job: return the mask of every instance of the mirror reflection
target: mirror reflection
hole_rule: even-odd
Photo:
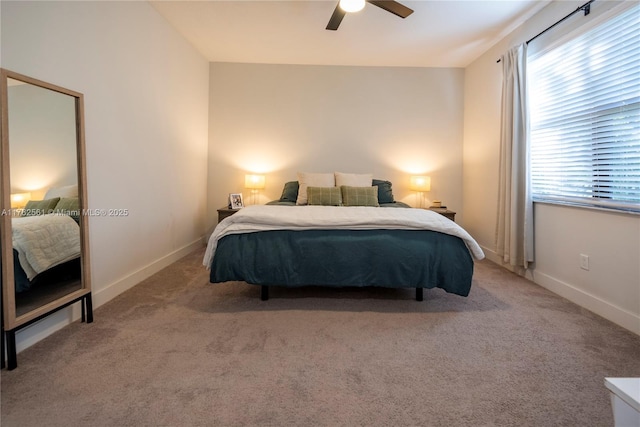
[[[20,316],[82,288],[81,271],[80,204],[78,190],[78,174],[76,102],[75,97],[52,90],[9,78],[7,91],[9,143],[11,217],[16,317]]]

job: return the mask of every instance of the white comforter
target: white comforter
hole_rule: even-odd
[[[78,224],[70,217],[66,215],[49,214],[34,216],[12,218],[12,237],[13,247],[18,253],[19,261],[29,280],[33,279],[36,275],[48,269],[80,256],[80,230]]]
[[[454,222],[437,213],[423,209],[403,208],[355,207],[311,206],[287,206],[256,205],[243,208],[232,216],[226,218],[218,224],[209,240],[203,263],[209,269],[218,241],[226,235],[275,230],[346,229],[354,230],[387,229],[426,230],[436,231],[462,238],[475,260],[484,259],[484,253],[475,240],[462,228]]]

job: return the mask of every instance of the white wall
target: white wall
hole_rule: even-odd
[[[535,267],[528,274],[533,280],[582,306],[635,332],[640,334],[640,216],[541,204],[535,204]],[[496,61],[509,48],[527,40],[584,3],[583,1],[563,1],[552,3],[479,58],[466,69],[465,82],[464,169],[464,225],[483,247],[489,259],[500,262],[496,254],[494,241],[497,206],[502,68]],[[563,35],[575,28],[600,17],[609,10],[620,5],[615,2],[598,1],[591,5],[591,14],[586,17],[579,13],[530,45],[530,49],[536,49],[541,44]],[[580,270],[579,254],[587,254],[590,258],[590,271]]]
[[[10,151],[11,193],[30,192],[32,200],[42,199],[49,188],[78,184],[76,137],[76,105],[74,97],[47,89],[28,84],[17,84],[8,87],[8,100],[9,110],[8,121],[10,133]]]
[[[89,208],[95,209],[126,208],[130,214],[125,217],[91,217],[89,221],[92,276],[94,303],[98,306],[171,262],[201,243],[206,213],[208,106],[208,62],[166,23],[164,19],[146,2],[1,2],[2,62],[4,68],[83,93],[85,97],[85,112]],[[18,349],[22,348],[68,322],[73,313],[65,311],[18,333]]]
[[[426,195],[427,201],[439,198],[450,208],[462,212],[462,149],[464,69],[356,67],[212,63],[210,75],[209,197],[209,229],[216,223],[216,209],[225,205],[228,193],[244,192],[246,202],[250,193],[243,188],[245,172],[265,172],[267,185],[261,196],[260,203],[279,198],[284,182],[297,179],[296,171],[321,172],[373,173],[374,178],[391,180],[396,199],[415,205],[415,194],[408,190],[410,174],[426,173],[432,177],[432,191]]]

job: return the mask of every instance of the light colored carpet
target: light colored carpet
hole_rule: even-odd
[[[17,370],[1,372],[1,426],[207,426],[212,425],[311,426],[611,426],[613,422],[608,393],[603,383],[605,376],[640,377],[640,337],[629,332],[489,262],[477,263],[471,295],[467,298],[427,289],[423,303],[414,301],[414,290],[362,289],[272,289],[270,301],[259,301],[259,288],[242,283],[208,284],[208,273],[201,265],[203,250],[191,254],[96,310],[94,324],[75,323],[19,354]]]

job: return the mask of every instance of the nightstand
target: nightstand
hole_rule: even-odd
[[[442,215],[455,222],[455,218],[456,212],[454,211],[449,210],[445,208],[437,208],[431,207],[427,209]]]
[[[226,206],[219,209],[217,209],[218,215],[218,222],[220,222],[225,218],[230,216],[236,213],[239,209],[231,209]]]

